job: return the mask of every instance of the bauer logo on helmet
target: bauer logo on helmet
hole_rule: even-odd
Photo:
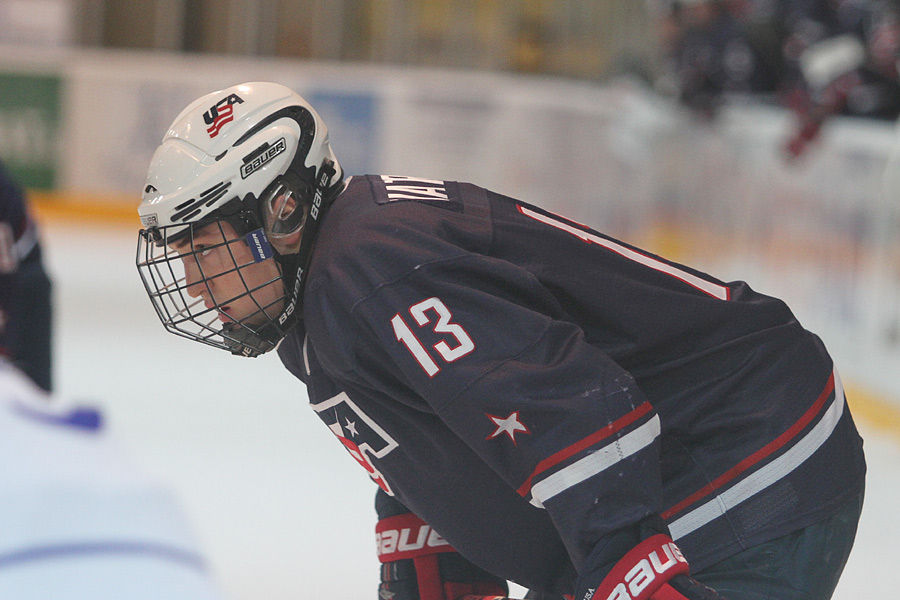
[[[284,152],[287,148],[285,138],[283,137],[271,145],[266,143],[256,151],[244,159],[244,164],[240,167],[240,172],[242,179],[246,179],[250,175],[272,160],[276,156]]]

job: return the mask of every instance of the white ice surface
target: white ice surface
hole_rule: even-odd
[[[208,554],[213,575],[232,600],[295,600],[299,598],[375,600],[378,574],[374,548],[374,485],[308,407],[304,387],[282,368],[275,354],[247,360],[165,333],[144,293],[134,264],[136,233],[120,227],[96,227],[71,221],[45,223],[43,236],[49,270],[54,278],[57,309],[55,339],[56,387],[62,393],[103,407],[110,425],[144,463],[179,494]],[[900,560],[900,511],[894,510],[900,497],[900,435],[879,434],[863,425],[870,468],[866,504],[857,544],[835,598],[839,600],[900,597],[890,572]]]

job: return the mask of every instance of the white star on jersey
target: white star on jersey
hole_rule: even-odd
[[[486,415],[493,421],[497,428],[487,439],[492,439],[504,433],[508,435],[514,444],[518,444],[515,438],[515,432],[520,431],[526,434],[531,434],[530,430],[523,423],[519,421],[519,416],[518,411],[514,411],[507,417],[503,418],[488,414]]]

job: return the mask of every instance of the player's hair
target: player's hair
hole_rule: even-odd
[[[137,264],[144,286],[165,328],[173,333],[245,356],[255,356],[273,349],[299,319],[304,281],[318,225],[330,203],[343,187],[343,173],[331,149],[325,124],[305,99],[285,86],[254,81],[207,94],[190,104],[173,122],[151,160],[139,212],[143,227],[139,234]],[[258,310],[246,318],[220,324],[221,307],[237,298],[215,299],[216,306],[207,309],[202,300],[189,298],[182,259],[197,252],[193,241],[200,229],[217,228],[223,234],[222,245],[227,248],[222,222],[227,222],[251,247],[255,262],[275,259],[280,276],[262,285],[241,294],[252,298]],[[263,307],[251,293],[270,285],[281,285],[284,295]],[[231,272],[239,274],[251,264],[235,264]],[[209,278],[201,272],[200,284],[208,285]]]

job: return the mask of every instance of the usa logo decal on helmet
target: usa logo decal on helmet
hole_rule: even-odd
[[[235,94],[230,94],[218,102],[207,111],[203,115],[205,123],[208,125],[207,132],[210,138],[216,137],[224,125],[234,120],[233,111],[233,105],[237,103],[243,103],[243,100]]]

